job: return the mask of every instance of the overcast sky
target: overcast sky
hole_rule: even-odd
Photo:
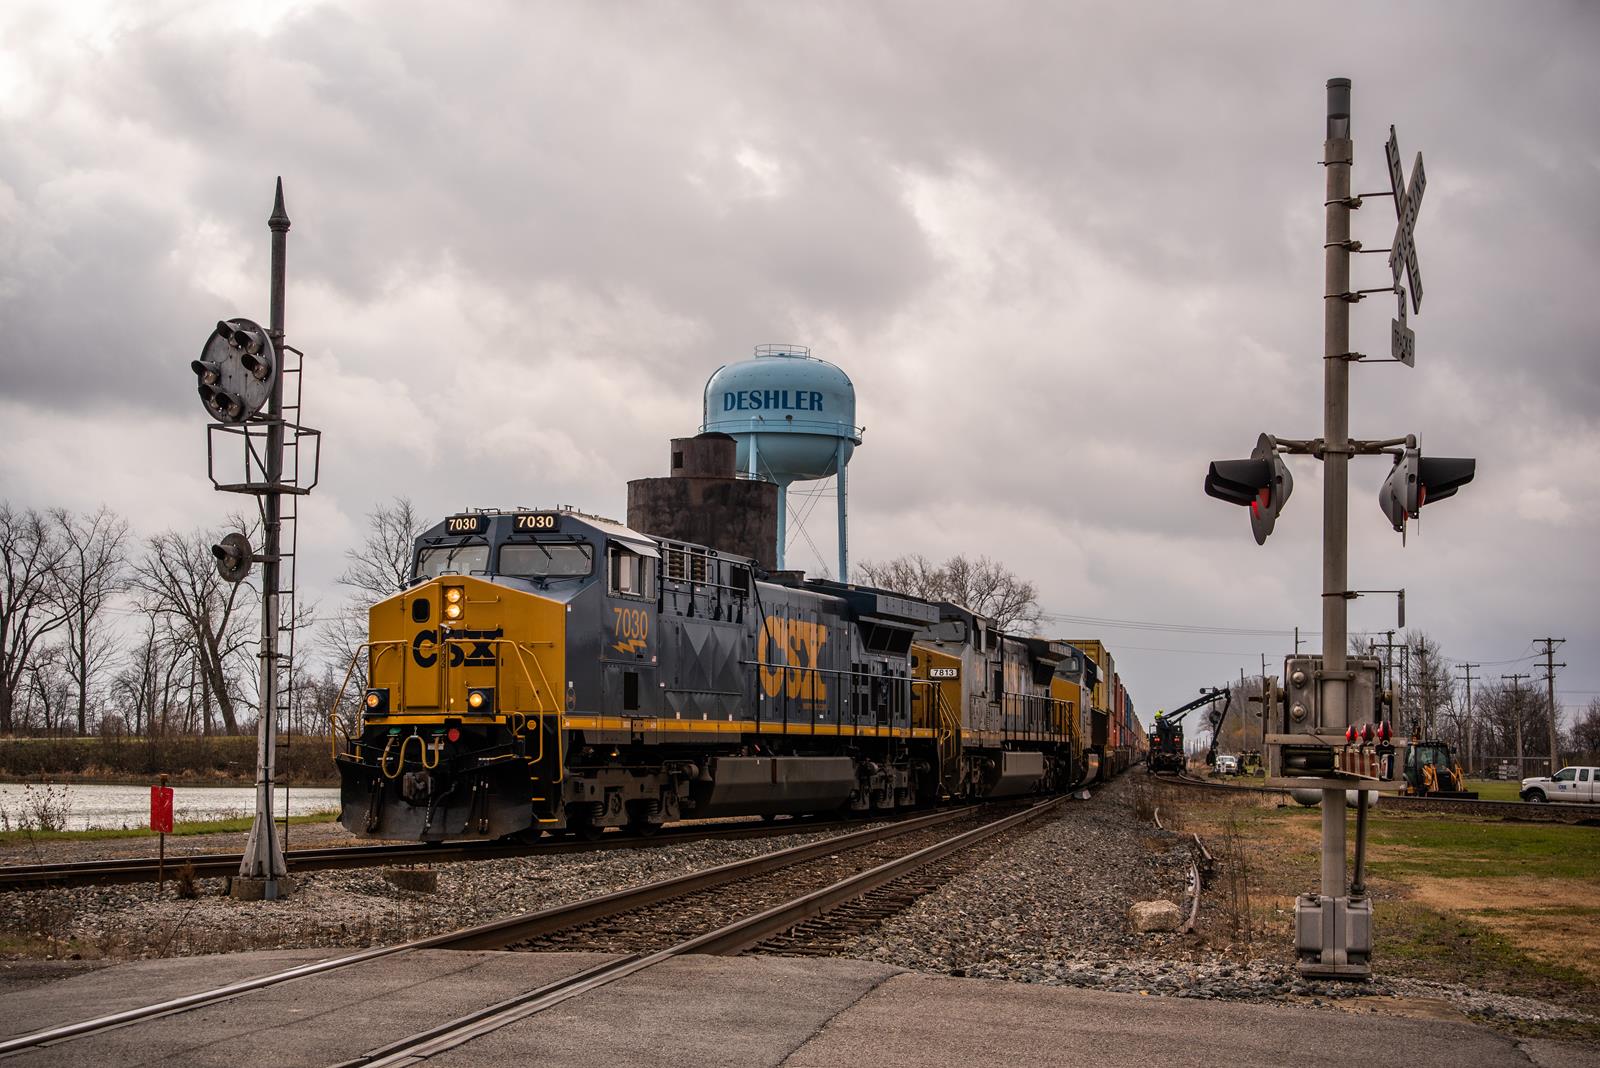
[[[1388,188],[1382,147],[1393,122],[1406,163],[1423,151],[1429,184],[1416,234],[1427,290],[1416,328],[1418,363],[1354,368],[1352,433],[1365,438],[1418,434],[1425,454],[1477,456],[1478,479],[1453,499],[1427,508],[1403,549],[1375,503],[1387,461],[1356,460],[1351,479],[1352,586],[1408,589],[1408,619],[1486,677],[1531,669],[1534,637],[1566,637],[1558,686],[1570,710],[1600,692],[1600,63],[1600,8],[1590,4],[543,3],[7,3],[0,18],[0,496],[20,506],[116,507],[143,533],[215,523],[238,504],[205,481],[205,419],[187,366],[218,317],[265,318],[272,178],[283,174],[290,217],[288,335],[307,355],[305,421],[325,432],[323,480],[302,511],[305,589],[325,601],[374,504],[408,494],[430,518],[466,507],[569,504],[622,517],[627,479],[666,473],[668,438],[697,432],[706,376],[765,342],[798,342],[850,372],[867,434],[851,466],[853,558],[986,553],[1037,582],[1060,637],[1104,637],[1144,717],[1288,651],[1293,627],[1320,628],[1320,464],[1296,458],[1294,496],[1265,548],[1252,542],[1245,512],[1202,495],[1207,460],[1247,454],[1260,431],[1305,438],[1321,434],[1323,128],[1327,77],[1353,78],[1357,192]],[[820,500],[791,544],[790,563],[817,571],[834,558],[832,505]],[[1354,347],[1382,356],[1395,303],[1382,294],[1353,308]],[[1355,237],[1383,249],[1395,226],[1392,200],[1372,198],[1354,216]],[[1391,626],[1393,598],[1355,601],[1352,630]],[[1362,287],[1386,284],[1384,256],[1357,257]]]

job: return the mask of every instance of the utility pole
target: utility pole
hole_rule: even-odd
[[[1300,633],[1300,628],[1295,625],[1294,632],[1295,654],[1297,658],[1299,655],[1301,642]]]
[[[1410,713],[1412,732],[1420,732],[1421,727],[1419,711],[1415,697],[1411,677],[1411,649],[1409,643],[1403,642],[1400,647],[1401,660],[1403,703]]]
[[[1386,687],[1395,703],[1395,708],[1400,708],[1398,695],[1395,690],[1394,667],[1394,650],[1399,647],[1393,640],[1395,631],[1391,630],[1386,631],[1386,643],[1371,642],[1372,648],[1385,648],[1385,657]]]
[[[1419,639],[1417,648],[1419,659],[1419,690],[1420,712],[1423,725],[1423,736],[1430,739],[1435,737],[1431,679],[1428,662],[1428,651],[1425,639]]]
[[[1500,678],[1511,680],[1513,685],[1513,712],[1517,766],[1519,778],[1525,775],[1524,760],[1523,725],[1520,694],[1520,684],[1521,680],[1532,678],[1527,674],[1503,674]]]
[[[1473,669],[1482,665],[1467,663],[1463,663],[1457,667],[1464,672],[1466,689],[1464,763],[1467,773],[1471,775],[1472,767],[1473,727],[1472,688],[1472,673]]]
[[[1546,672],[1547,692],[1549,705],[1550,757],[1550,775],[1554,775],[1559,769],[1558,707],[1556,701],[1554,686],[1554,672],[1556,668],[1568,666],[1564,663],[1559,664],[1553,663],[1553,653],[1556,646],[1564,643],[1566,639],[1556,639],[1547,637],[1533,640],[1545,645]]]

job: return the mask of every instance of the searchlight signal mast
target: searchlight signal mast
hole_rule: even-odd
[[[207,427],[208,476],[217,491],[251,495],[257,499],[263,542],[262,552],[255,554],[244,531],[230,533],[211,549],[221,578],[234,584],[245,579],[256,562],[262,564],[259,713],[254,821],[233,888],[235,897],[272,900],[282,893],[286,866],[272,811],[278,724],[286,720],[292,687],[295,626],[294,611],[298,499],[317,485],[320,456],[320,432],[300,424],[303,354],[285,341],[286,236],[290,226],[279,177],[268,225],[271,235],[269,326],[265,329],[247,318],[219,321],[190,367],[196,377],[200,401],[214,422]],[[229,452],[243,460],[231,475],[218,476],[220,452]]]

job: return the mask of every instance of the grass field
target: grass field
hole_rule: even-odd
[[[136,838],[157,838],[157,833],[146,828],[116,828],[67,831],[16,830],[0,832],[0,846],[23,844],[32,842],[72,840],[85,841]],[[175,823],[172,836],[185,836],[201,834],[250,831],[254,816],[240,816],[213,820]],[[290,817],[290,825],[330,823],[339,817],[336,809]]]
[[[1516,781],[1500,780],[1467,779],[1466,790],[1477,792],[1481,800],[1508,801],[1519,801],[1520,783]]]
[[[1600,999],[1600,828],[1385,812],[1380,805],[1369,819],[1368,882],[1375,901],[1374,971],[1538,997],[1590,1012]],[[1278,952],[1291,953],[1293,895],[1318,885],[1321,812],[1257,798],[1230,798],[1169,786],[1161,811],[1176,809],[1186,829],[1197,831],[1210,843],[1231,844],[1248,867],[1249,909],[1258,922],[1261,941]],[[1583,1025],[1583,1036],[1600,1039],[1600,1026]]]

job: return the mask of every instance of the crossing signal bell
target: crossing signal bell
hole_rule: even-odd
[[[248,421],[268,402],[278,370],[277,355],[271,338],[263,328],[248,319],[237,318],[220,322],[205,343],[200,358],[190,362],[198,381],[198,394],[208,413],[219,422],[234,425]]]
[[[1276,519],[1292,493],[1293,481],[1287,465],[1278,453],[1276,440],[1268,434],[1261,434],[1250,459],[1212,461],[1205,482],[1205,493],[1218,499],[1249,508],[1252,532],[1258,544],[1263,544],[1274,529]]]
[[[1379,504],[1395,531],[1404,533],[1406,519],[1418,517],[1422,506],[1454,495],[1461,486],[1471,481],[1475,474],[1475,458],[1424,458],[1417,447],[1407,446],[1400,454],[1379,492]]]

